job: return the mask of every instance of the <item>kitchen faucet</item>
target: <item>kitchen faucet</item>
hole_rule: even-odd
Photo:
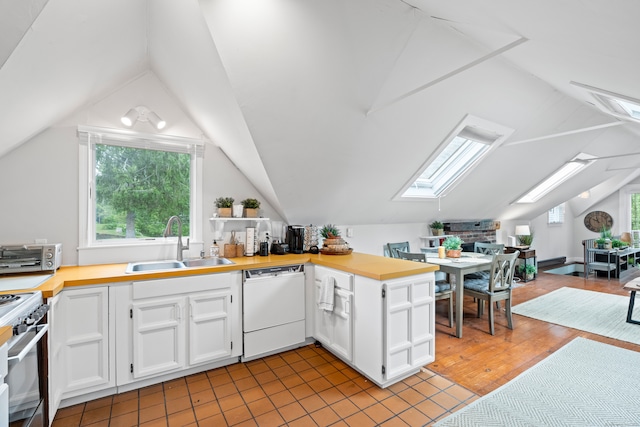
[[[163,235],[166,239],[171,233],[171,227],[173,222],[177,222],[178,226],[177,252],[177,260],[182,262],[183,258],[183,250],[189,250],[189,238],[187,238],[187,242],[186,246],[182,246],[182,225],[181,221],[179,217],[174,215],[169,219]]]

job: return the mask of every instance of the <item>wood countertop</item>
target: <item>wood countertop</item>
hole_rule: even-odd
[[[1,346],[9,340],[13,335],[13,328],[10,326],[2,326],[4,327],[0,327],[0,346]]]
[[[352,253],[348,255],[294,254],[229,258],[235,263],[228,265],[211,266],[147,272],[124,273],[128,263],[110,264],[101,264],[85,266],[63,266],[48,280],[36,289],[42,291],[44,298],[50,298],[58,293],[65,287],[125,282],[195,275],[209,274],[241,270],[296,264],[303,264],[309,262],[381,281],[431,272],[440,269],[437,265],[421,263],[373,255],[358,253]],[[27,292],[34,289],[1,292],[6,293]]]

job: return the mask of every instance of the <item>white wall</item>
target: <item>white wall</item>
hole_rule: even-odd
[[[83,125],[123,129],[118,118],[130,108],[139,105],[147,105],[169,123],[163,134],[195,138],[200,138],[201,132],[191,121],[153,74],[146,74],[96,103],[83,107],[61,123],[40,133],[0,159],[0,205],[0,243],[28,243],[40,238],[63,245],[63,265],[77,265],[79,240],[78,224],[79,208],[78,186],[79,166],[77,126]],[[205,148],[203,172],[203,240],[198,242],[191,242],[190,256],[198,256],[200,250],[210,245],[214,235],[214,226],[208,221],[214,211],[214,199],[221,196],[232,196],[238,201],[251,196],[262,201],[261,210],[262,215],[276,220],[280,219],[273,209],[229,160],[219,148],[209,142]],[[175,248],[170,246],[164,255],[141,247],[135,254],[120,255],[121,259],[104,255],[90,256],[94,263],[122,262],[175,256]],[[146,133],[154,131],[147,123],[137,123],[133,130]],[[250,224],[236,223],[232,228],[242,229]]]

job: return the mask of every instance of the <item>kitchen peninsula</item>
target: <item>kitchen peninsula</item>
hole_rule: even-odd
[[[435,324],[434,273],[439,266],[357,253],[348,255],[294,254],[231,258],[234,264],[125,274],[126,264],[61,267],[54,276],[38,287],[50,306],[51,332],[49,342],[51,420],[58,408],[239,362],[243,354],[242,337],[243,272],[249,270],[296,265],[305,265],[305,317],[303,325],[307,339],[301,345],[318,340],[328,350],[381,387],[386,387],[417,372],[435,358]],[[320,311],[316,303],[321,281],[315,270],[322,270],[322,278],[333,277],[336,283],[334,312]],[[350,297],[346,300],[341,298],[346,291]]]

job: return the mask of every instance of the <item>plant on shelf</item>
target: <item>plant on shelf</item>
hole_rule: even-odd
[[[605,238],[601,237],[597,239],[596,238],[595,243],[597,248],[599,249],[603,249],[605,248],[606,240]]]
[[[461,246],[463,242],[459,236],[452,236],[445,239],[442,244],[446,251],[446,256],[453,258],[459,258],[461,254]]]
[[[258,211],[260,206],[260,202],[254,198],[248,198],[241,201],[241,203],[244,208],[244,216],[250,218],[258,218]]]
[[[627,247],[627,243],[621,240],[617,239],[613,239],[611,242],[612,246],[614,249],[618,248],[618,249]]]
[[[603,226],[603,227],[600,234],[602,236],[597,240],[604,239],[604,249],[611,249],[612,247],[612,241],[611,243],[612,235],[611,230]]]
[[[436,220],[429,224],[433,236],[438,236],[443,235],[444,224],[441,222]]]
[[[219,197],[213,202],[217,208],[219,218],[220,217],[232,217],[232,209],[234,198],[230,197]]]
[[[532,264],[528,264],[524,265],[520,265],[519,268],[519,272],[521,276],[526,276],[526,280],[533,280],[534,276],[537,272],[537,268]]]

